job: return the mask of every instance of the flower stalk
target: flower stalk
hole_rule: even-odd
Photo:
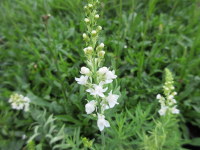
[[[100,42],[99,40],[99,36],[102,29],[102,27],[98,25],[98,21],[100,17],[97,10],[99,4],[100,4],[98,0],[88,0],[88,4],[84,7],[86,17],[85,17],[84,21],[86,25],[87,30],[83,35],[83,39],[85,42],[86,47],[83,49],[86,59],[86,66],[81,67],[81,72],[80,70],[81,75],[79,78],[75,78],[78,84],[85,86],[86,90],[89,94],[90,95],[85,106],[86,113],[88,114],[92,114],[97,117],[97,125],[100,131],[103,131],[105,127],[110,127],[110,123],[105,119],[105,110],[112,108],[119,103],[117,101],[119,97],[119,95],[114,94],[114,89],[110,89],[109,86],[117,77],[117,75],[115,75],[115,71],[110,69],[110,68],[103,66],[104,57],[105,53],[104,49],[105,47],[104,43]]]
[[[162,116],[166,115],[167,113],[170,114],[179,114],[179,109],[177,109],[176,99],[173,97],[178,94],[177,93],[176,91],[175,93],[175,88],[173,84],[174,84],[173,78],[172,74],[170,70],[166,68],[165,71],[165,82],[163,88],[164,92],[164,96],[163,96],[160,94],[159,94],[155,97],[158,99],[161,106],[161,109],[159,110],[159,114]]]

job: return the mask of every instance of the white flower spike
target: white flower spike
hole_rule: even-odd
[[[97,10],[97,6],[99,2],[95,0],[95,1],[91,0],[85,7],[86,17],[84,20],[86,27],[87,31],[82,35],[85,42],[86,46],[83,50],[85,54],[86,58],[86,66],[81,67],[80,71],[81,75],[79,78],[75,78],[78,84],[85,86],[86,90],[90,96],[87,97],[87,103],[85,106],[85,110],[87,114],[92,114],[97,117],[97,124],[100,131],[103,131],[105,127],[110,127],[110,126],[109,122],[105,119],[104,112],[108,109],[112,108],[119,103],[117,101],[119,97],[119,95],[114,94],[112,91],[114,90],[111,88],[116,86],[109,86],[108,84],[113,82],[113,80],[117,78],[117,75],[115,75],[115,71],[103,66],[104,57],[105,53],[104,48],[105,46],[103,42],[99,40],[100,32],[102,29],[102,27],[98,25],[98,21],[100,16]],[[116,89],[118,89],[117,86]]]
[[[181,112],[175,107],[177,107],[176,103],[177,103],[175,99],[174,100],[174,96],[177,94],[174,90],[174,88],[173,83],[174,83],[172,74],[169,69],[165,69],[166,76],[165,83],[163,87],[164,91],[164,96],[166,97],[164,97],[159,94],[156,97],[156,99],[158,99],[161,106],[161,109],[158,111],[161,116],[167,115],[166,114],[166,113],[169,114],[178,114]]]

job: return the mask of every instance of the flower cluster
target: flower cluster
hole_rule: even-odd
[[[105,119],[105,116],[104,111],[110,108],[112,108],[118,103],[117,101],[120,95],[114,94],[113,89],[109,89],[110,85],[113,81],[113,80],[117,78],[117,75],[115,75],[115,71],[110,69],[110,68],[103,66],[102,62],[103,62],[105,51],[103,50],[105,46],[103,42],[98,44],[98,40],[99,34],[102,29],[102,27],[97,25],[97,21],[100,17],[96,9],[98,4],[99,4],[98,0],[87,0],[90,2],[84,7],[85,11],[86,17],[84,20],[86,24],[87,28],[87,32],[83,34],[83,38],[86,44],[86,46],[83,50],[85,54],[87,60],[86,61],[87,66],[81,67],[81,72],[80,70],[81,75],[79,78],[75,78],[78,84],[83,85],[86,87],[86,91],[91,96],[88,96],[87,103],[85,106],[85,110],[87,114],[90,114],[95,113],[97,117],[97,125],[100,131],[104,130],[105,127],[110,127],[110,126],[109,122]]]
[[[176,94],[177,96],[177,92],[174,91],[175,87],[173,85],[174,83],[172,74],[169,69],[165,69],[166,76],[165,81],[163,88],[164,90],[164,95],[166,96],[161,96],[161,94],[158,94],[156,98],[158,99],[161,106],[161,109],[159,110],[159,114],[162,116],[166,114],[167,112],[170,113],[175,114],[179,114],[180,111],[177,108],[176,102],[177,103],[174,97]]]
[[[28,97],[24,97],[24,96],[20,94],[15,93],[11,95],[9,100],[8,101],[11,105],[13,109],[20,110],[28,111],[29,110],[29,106],[30,100]]]

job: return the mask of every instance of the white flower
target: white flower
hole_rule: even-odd
[[[81,69],[80,73],[83,74],[87,75],[90,74],[90,70],[86,67],[81,67]]]
[[[157,100],[158,98],[158,100],[162,98],[162,97],[159,93],[156,97]]]
[[[104,99],[106,99],[108,103],[110,108],[112,108],[117,104],[119,104],[117,101],[119,97],[119,95],[113,94],[112,95],[112,90],[107,97]]]
[[[85,110],[87,114],[92,114],[90,113],[94,112],[96,106],[96,102],[97,101],[93,100],[89,102],[85,105]]]
[[[96,96],[105,97],[104,93],[104,91],[105,93],[108,88],[103,89],[101,82],[99,85],[94,84],[93,86],[94,87],[86,90],[86,91],[90,93],[92,95]]]
[[[171,110],[172,114],[179,114],[180,113],[179,109],[175,108],[178,106],[174,106],[174,108],[173,106]]]
[[[171,93],[175,96],[176,94],[177,96],[177,92],[176,92]]]
[[[88,18],[85,18],[84,20],[87,24],[90,20]]]
[[[165,115],[168,108],[167,106],[162,106],[160,110],[158,111],[161,116]]]
[[[82,85],[86,85],[87,84],[88,76],[83,76],[83,75],[79,78],[75,78],[75,80],[76,80],[78,84]]]
[[[110,127],[110,125],[108,121],[106,119],[105,121],[105,116],[101,114],[98,114],[98,116],[97,125],[100,131],[103,131],[105,127]]]
[[[28,97],[24,97],[24,101],[28,103],[30,102],[30,99]]]
[[[110,70],[106,67],[101,67],[103,68],[99,68],[98,73],[102,75],[109,71]]]
[[[175,99],[169,99],[169,105],[173,105],[177,103]]]
[[[27,97],[25,97],[22,95],[15,93],[11,95],[9,100],[7,101],[12,104],[11,105],[11,106],[13,109],[20,110],[24,109],[24,111],[28,111],[29,109],[29,104],[31,100]]]
[[[173,99],[170,101],[174,104],[177,103],[175,99]]]
[[[169,99],[171,100],[175,97],[173,95],[169,95],[168,98]]]
[[[99,57],[102,57],[103,58],[105,54],[105,51],[99,51],[99,54],[98,52]]]
[[[22,136],[23,141],[24,140],[28,137],[24,134]]]
[[[98,19],[99,17],[98,13],[97,15],[96,13],[95,18]]]
[[[112,71],[107,71],[105,75],[106,75],[106,83],[111,83],[113,80],[114,79],[118,77],[115,75],[115,71],[114,70]]]
[[[109,108],[108,104],[102,103],[101,104],[101,111],[103,111],[103,112],[108,109],[109,109]]]

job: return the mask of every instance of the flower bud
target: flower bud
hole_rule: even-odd
[[[177,95],[177,92],[173,92],[172,95],[175,95],[173,96]]]
[[[95,18],[98,19],[99,17],[98,13],[97,15],[96,13]]]
[[[175,89],[173,85],[171,88],[173,91]]]
[[[83,20],[87,23],[91,21],[87,18],[86,18]]]
[[[98,46],[97,46],[96,50],[99,51],[101,51],[104,47],[105,46],[104,43],[102,43]]]
[[[92,30],[91,34],[94,36],[98,33],[97,32],[96,30]]]
[[[104,46],[104,43],[102,43],[98,46],[101,48],[104,48],[105,44]]]
[[[90,74],[90,70],[86,67],[81,67],[81,69],[80,73],[83,74],[87,75]]]
[[[92,8],[94,6],[92,4],[88,4],[88,7]]]
[[[102,29],[101,25],[100,27],[99,25],[97,28],[97,31],[101,31]]]
[[[83,38],[86,39],[88,37],[86,33],[83,33]]]
[[[156,97],[156,99],[161,99],[162,97],[159,93]]]
[[[98,72],[100,74],[104,74],[110,70],[106,67],[103,67],[99,69]]]
[[[83,49],[86,55],[87,54],[91,54],[93,52],[93,48],[92,47],[88,47]]]
[[[98,56],[101,58],[103,58],[105,54],[105,51],[99,51]]]
[[[89,48],[88,46],[88,50],[91,51],[94,49],[90,46]]]

